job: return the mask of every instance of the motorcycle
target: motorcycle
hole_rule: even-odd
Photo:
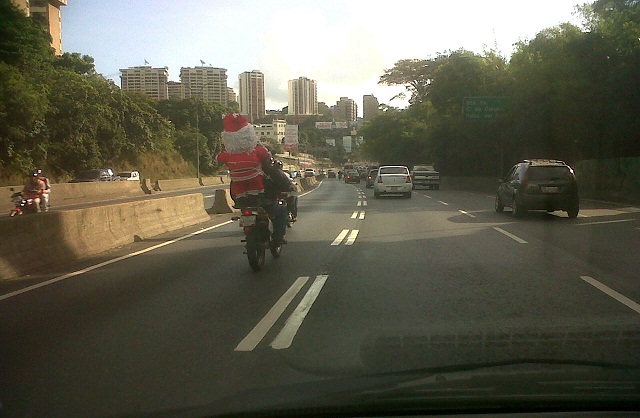
[[[260,271],[264,267],[266,250],[269,249],[274,258],[280,257],[282,249],[282,243],[276,243],[273,239],[273,224],[267,211],[260,205],[242,207],[241,212],[241,216],[231,218],[239,221],[239,226],[244,230],[245,238],[240,242],[244,242],[249,263],[253,271]],[[278,197],[277,204],[286,208],[286,200]]]
[[[15,206],[11,211],[10,214],[11,217],[38,212],[38,207],[35,199],[39,197],[39,191],[35,190],[24,192],[20,191],[12,193],[11,198]]]

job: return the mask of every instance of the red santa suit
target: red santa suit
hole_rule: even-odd
[[[249,195],[256,195],[264,191],[262,164],[265,160],[269,161],[271,157],[267,149],[260,145],[252,125],[248,124],[246,118],[239,114],[229,114],[224,119],[224,131],[222,135],[222,141],[226,149],[217,156],[217,161],[225,165],[229,168],[231,180],[231,194],[236,197],[245,197]]]

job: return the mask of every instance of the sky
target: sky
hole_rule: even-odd
[[[79,52],[93,57],[98,72],[120,84],[119,69],[149,64],[155,67],[168,67],[169,80],[179,81],[180,68],[200,66],[202,59],[209,66],[227,68],[228,86],[238,93],[238,75],[244,71],[259,70],[265,74],[266,109],[280,109],[287,105],[287,81],[303,76],[317,80],[319,101],[333,106],[342,95],[354,99],[362,115],[362,95],[375,94],[379,102],[398,107],[405,107],[406,103],[399,99],[390,100],[404,88],[378,85],[379,77],[399,59],[434,57],[438,53],[462,48],[478,53],[493,48],[508,59],[516,42],[531,39],[541,30],[566,22],[581,24],[575,6],[584,2],[579,0],[385,0],[126,0],[69,0],[62,12],[63,52]]]

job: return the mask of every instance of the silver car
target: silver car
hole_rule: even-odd
[[[378,198],[383,195],[398,195],[407,198],[411,198],[412,194],[412,179],[408,167],[404,166],[389,166],[391,165],[379,167],[374,185],[374,198]]]

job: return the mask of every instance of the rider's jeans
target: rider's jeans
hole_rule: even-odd
[[[286,232],[286,228],[288,217],[287,207],[283,205],[279,205],[277,201],[273,204],[273,216],[272,218],[274,230],[273,234],[274,236],[274,240],[282,239]]]

